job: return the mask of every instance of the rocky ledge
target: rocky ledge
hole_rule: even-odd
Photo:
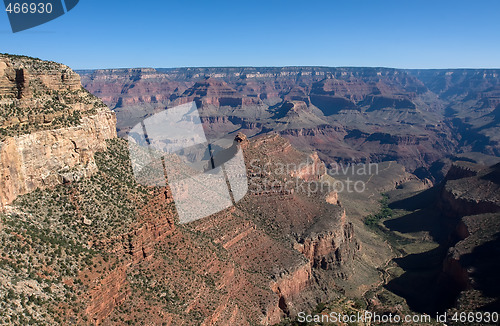
[[[65,65],[26,57],[0,55],[0,209],[10,203],[17,197],[38,188],[45,188],[91,175],[97,170],[94,158],[95,152],[106,149],[106,140],[116,137],[116,119],[114,114],[98,99],[82,88],[79,76]]]

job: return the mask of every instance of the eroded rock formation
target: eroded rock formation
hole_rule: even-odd
[[[116,119],[114,114],[103,105],[101,101],[84,90],[81,86],[79,76],[64,65],[28,58],[1,55],[0,60],[0,207],[10,204],[17,196],[25,194],[37,188],[44,188],[90,176],[96,169],[94,158],[95,153],[106,149],[106,140],[116,137]]]

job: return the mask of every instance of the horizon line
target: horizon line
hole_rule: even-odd
[[[152,69],[156,70],[163,69],[167,69],[171,70],[178,69],[239,69],[252,68],[256,69],[261,68],[276,68],[280,69],[287,68],[311,68],[334,69],[340,69],[345,68],[349,69],[356,68],[384,69],[401,70],[500,70],[500,67],[495,68],[479,67],[459,67],[437,68],[403,68],[383,66],[334,66],[312,65],[295,65],[273,66],[253,66],[245,65],[243,66],[189,66],[167,67],[149,67],[145,66],[141,67],[121,67],[99,68],[71,68],[75,71],[87,71],[110,70],[129,70]]]

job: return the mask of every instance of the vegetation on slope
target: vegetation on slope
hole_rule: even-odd
[[[120,139],[108,140],[108,151],[96,154],[96,162],[100,171],[91,178],[45,190],[38,190],[18,198],[9,213],[1,216],[0,229],[0,245],[2,249],[0,256],[0,324],[21,325],[53,325],[81,315],[81,320],[85,320],[85,294],[89,289],[89,275],[98,270],[103,275],[118,263],[116,257],[110,257],[105,248],[90,245],[95,236],[104,238],[127,232],[130,225],[136,220],[138,208],[145,206],[148,198],[148,191],[135,183],[126,150],[126,142]]]
[[[368,226],[375,226],[380,221],[393,216],[393,212],[391,208],[389,208],[389,198],[386,194],[382,194],[382,198],[380,201],[381,207],[379,212],[377,213],[368,215],[365,220],[365,224]]]

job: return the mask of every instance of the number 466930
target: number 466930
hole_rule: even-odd
[[[51,3],[36,3],[9,3],[6,8],[6,12],[10,13],[19,14],[36,14],[34,13],[43,14],[49,14],[52,12],[53,8]]]

